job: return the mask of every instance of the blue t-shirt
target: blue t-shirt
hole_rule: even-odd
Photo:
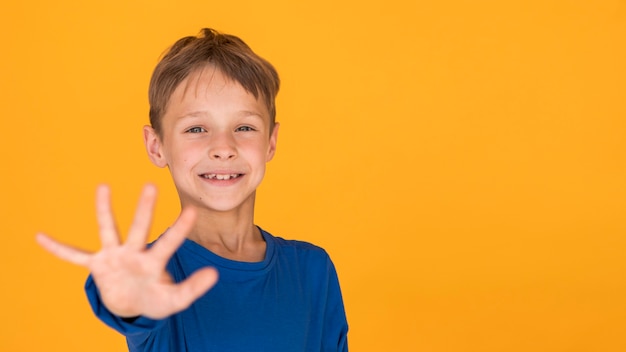
[[[309,243],[282,239],[260,230],[267,245],[265,259],[261,262],[252,263],[233,261],[220,257],[193,241],[187,239],[168,262],[167,269],[177,283],[182,281],[197,269],[207,266],[215,267],[219,272],[219,279],[216,285],[187,309],[165,319],[157,320],[142,317],[129,321],[114,315],[106,309],[99,296],[98,290],[90,275],[85,286],[89,301],[96,315],[105,323],[126,336],[130,351],[194,351],[224,351],[229,352],[260,351],[347,351],[347,335],[348,327],[337,275],[333,264],[324,250]]]

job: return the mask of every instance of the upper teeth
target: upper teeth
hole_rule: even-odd
[[[239,174],[204,174],[203,177],[205,178],[212,179],[225,180],[229,180],[230,178],[234,178],[238,177]]]

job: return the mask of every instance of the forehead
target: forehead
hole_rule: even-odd
[[[244,111],[252,112],[269,119],[269,112],[262,99],[256,98],[253,94],[249,92],[239,83],[226,75],[220,70],[211,65],[207,65],[193,71],[176,87],[169,100],[165,116],[173,115],[178,116],[198,111],[209,111],[218,110],[222,112],[233,111],[231,112]]]

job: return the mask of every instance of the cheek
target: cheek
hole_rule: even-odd
[[[247,154],[249,159],[253,159],[256,163],[264,163],[268,160],[269,146],[265,143],[260,143],[254,145],[247,149]]]
[[[191,145],[186,146],[182,146],[173,150],[170,160],[171,163],[180,167],[187,169],[197,163],[202,156],[202,152],[201,148]]]

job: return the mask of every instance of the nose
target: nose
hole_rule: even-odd
[[[235,142],[233,137],[231,133],[224,131],[215,134],[212,139],[209,150],[209,154],[210,158],[217,160],[226,160],[233,159],[237,156]]]

